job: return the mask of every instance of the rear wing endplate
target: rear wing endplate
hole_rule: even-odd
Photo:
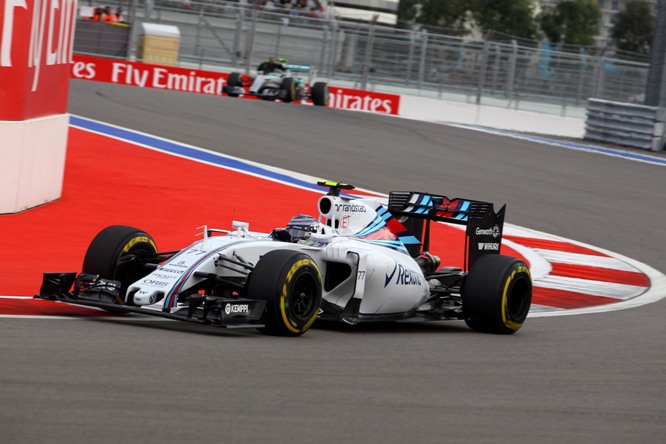
[[[405,216],[410,219],[421,220],[421,232],[423,223],[425,220],[425,233],[413,233],[417,237],[421,235],[424,252],[429,250],[430,221],[434,221],[466,225],[465,262],[467,269],[480,257],[486,254],[499,254],[501,244],[505,211],[505,205],[495,213],[493,203],[457,198],[450,199],[446,196],[410,191],[394,191],[389,194],[388,210],[395,216]]]

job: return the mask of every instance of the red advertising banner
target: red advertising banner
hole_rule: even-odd
[[[222,88],[229,74],[225,73],[143,63],[80,55],[75,55],[71,74],[72,78],[143,87],[217,95],[222,95]]]
[[[400,100],[400,96],[395,94],[381,93],[377,92],[332,86],[330,89],[330,98],[329,107],[354,110],[359,110],[377,113],[399,115]]]
[[[3,0],[0,4],[0,120],[12,120],[19,121],[49,115],[66,113],[67,105],[68,86],[77,0]]]
[[[222,95],[222,89],[229,74],[225,73],[143,63],[80,55],[74,55],[74,62],[71,73],[72,78],[76,79],[96,81],[126,85],[217,95]],[[329,107],[398,115],[400,100],[400,95],[380,93],[341,87],[331,87]]]

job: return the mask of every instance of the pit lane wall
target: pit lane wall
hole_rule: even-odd
[[[56,199],[61,197],[69,119],[66,113],[74,28],[77,6],[77,0],[4,0],[0,5],[0,214],[18,212]]]
[[[565,118],[549,115],[488,106],[481,106],[406,95],[384,93],[331,85],[329,107],[394,115],[424,121],[469,124],[509,130],[573,137],[582,137],[584,133],[584,119]],[[71,78],[137,86],[216,95],[222,95],[222,87],[228,77],[227,73],[157,65],[89,56],[75,55]]]

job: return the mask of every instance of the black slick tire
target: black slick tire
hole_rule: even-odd
[[[471,270],[465,278],[462,289],[463,312],[466,324],[475,331],[498,334],[513,334],[521,328],[530,309],[532,296],[532,283],[529,269],[525,263],[512,257],[497,255],[486,255],[478,259],[473,265]]]
[[[295,83],[293,78],[289,77],[285,77],[282,83],[282,87],[283,101],[287,103],[293,102],[295,98]]]
[[[233,72],[231,73],[230,73],[227,79],[227,88],[232,87],[230,88],[237,87],[241,87],[242,85],[241,74],[237,72]],[[239,94],[233,93],[226,93],[231,97],[239,97]]]
[[[88,247],[83,263],[82,272],[86,274],[98,275],[102,278],[115,280],[122,282],[121,295],[123,295],[128,286],[137,280],[148,274],[140,259],[144,258],[157,252],[157,247],[152,237],[143,231],[129,226],[115,225],[106,228],[99,232]]]
[[[263,333],[280,336],[299,336],[306,332],[313,324],[318,314],[322,296],[322,285],[320,272],[314,260],[306,254],[291,250],[276,250],[267,253],[260,258],[249,279],[247,290],[247,298],[266,300],[266,314],[264,323],[265,327],[259,330]]]
[[[329,85],[324,82],[317,82],[312,86],[311,93],[311,98],[314,105],[319,106],[328,106],[329,100]]]

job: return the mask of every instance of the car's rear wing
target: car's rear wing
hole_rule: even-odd
[[[311,67],[308,65],[288,64],[287,67],[290,70],[294,72],[302,72],[307,73],[311,71]]]
[[[499,254],[502,237],[505,205],[495,213],[493,203],[457,198],[451,199],[446,196],[410,191],[394,191],[389,194],[388,210],[396,217],[402,216],[408,218],[403,224],[418,238],[422,238],[423,250],[428,252],[430,231],[430,221],[434,221],[466,225],[465,260],[467,271],[480,256],[487,254]],[[423,230],[425,224],[425,233]]]

